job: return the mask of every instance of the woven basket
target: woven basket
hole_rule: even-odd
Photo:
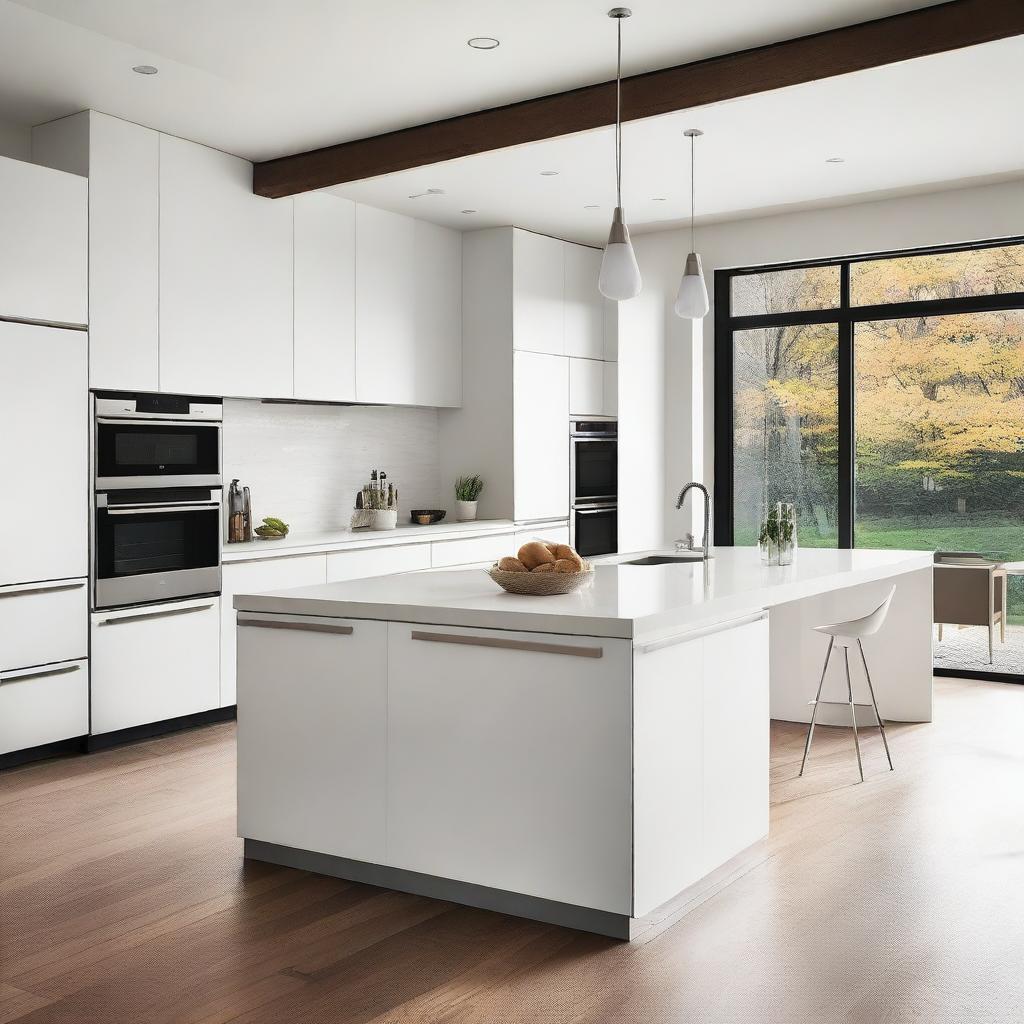
[[[499,569],[496,562],[487,572],[491,579],[507,592],[518,595],[533,596],[551,596],[568,594],[593,581],[594,569],[591,563],[584,559],[582,571],[572,574],[553,572],[536,573],[530,572],[512,572]]]

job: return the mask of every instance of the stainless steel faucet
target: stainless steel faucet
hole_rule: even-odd
[[[696,488],[703,492],[705,498],[703,542],[701,548],[704,560],[710,559],[711,535],[711,499],[707,488],[699,482],[693,481],[686,484],[680,492],[675,509],[681,509],[687,493],[692,489]],[[687,534],[688,543],[680,540],[675,541],[677,550],[685,549],[694,550],[692,534]]]

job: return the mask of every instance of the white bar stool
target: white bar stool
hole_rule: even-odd
[[[807,702],[813,707],[799,775],[803,775],[811,745],[818,706],[822,704],[850,707],[853,732],[861,783],[864,777],[856,718],[856,707],[872,707],[879,727],[890,769],[894,770],[887,741],[884,722],[880,715],[870,676],[861,638],[877,633],[884,622],[896,590],[894,585],[885,600],[874,610],[866,616],[849,621],[813,627],[816,631],[830,635],[830,641],[815,699]],[[821,693],[831,654],[837,644],[843,648],[844,653],[848,698],[846,702],[821,700]],[[859,649],[871,699],[870,704],[854,702],[849,662],[849,649],[855,642]]]

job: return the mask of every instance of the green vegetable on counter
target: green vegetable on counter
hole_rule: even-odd
[[[286,537],[290,529],[289,525],[280,519],[275,517],[264,517],[262,524],[254,529],[254,533],[261,538],[266,539],[272,539],[281,538]]]

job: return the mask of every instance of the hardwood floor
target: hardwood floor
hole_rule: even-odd
[[[797,779],[804,729],[776,722],[772,730],[772,833],[731,884],[701,899],[663,909],[637,942],[629,944],[281,868],[243,863],[234,828],[234,726],[222,725],[98,754],[17,769],[0,775],[0,1022],[76,1022],[436,1022],[475,1024],[534,1022],[886,1022],[1020,1022],[1024,1013],[1024,686],[937,679],[935,723],[890,728],[896,772],[887,773],[879,739],[872,734],[864,742],[867,783],[859,786],[849,734],[821,727],[807,776]]]

